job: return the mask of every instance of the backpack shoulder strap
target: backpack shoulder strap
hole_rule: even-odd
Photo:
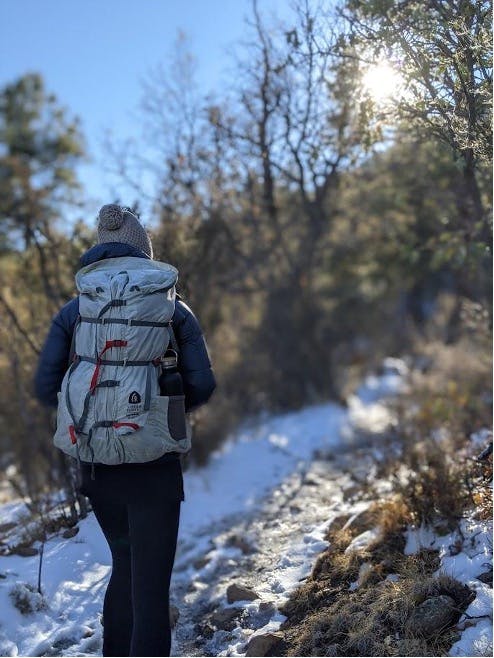
[[[73,329],[69,353],[68,365],[69,367],[72,363],[75,355],[75,338],[77,327],[81,320],[81,316],[78,313],[76,322]]]
[[[180,352],[180,351],[173,328],[172,324],[171,320],[167,325],[167,329],[169,334],[170,342],[171,345],[173,349],[177,354],[177,356]]]

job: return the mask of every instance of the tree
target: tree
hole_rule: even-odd
[[[409,315],[422,327],[428,319],[427,302],[452,283],[460,283],[475,298],[477,283],[485,277],[463,277],[461,258],[465,229],[461,203],[464,198],[464,175],[454,164],[449,143],[439,149],[432,139],[413,141],[410,123],[399,117],[401,132],[392,135],[405,143],[403,151],[389,151],[393,141],[381,142],[375,154],[369,151],[369,128],[359,102],[360,66],[356,39],[349,45],[350,36],[328,28],[326,15],[308,0],[297,0],[288,24],[268,23],[253,0],[248,41],[242,44],[229,88],[220,96],[201,96],[194,82],[194,62],[180,38],[172,64],[150,78],[145,89],[143,124],[151,140],[125,175],[133,181],[140,167],[145,179],[155,181],[153,209],[160,222],[154,240],[156,255],[178,266],[186,299],[198,313],[207,335],[220,385],[210,419],[208,440],[218,443],[238,417],[267,406],[280,409],[339,395],[340,374],[366,341],[369,360],[381,350],[401,350],[416,329]],[[477,183],[484,169],[479,165],[475,172]],[[118,163],[126,162],[119,152]]]
[[[41,279],[47,299],[54,310],[66,297],[66,290],[60,278],[59,256],[54,229],[68,204],[76,204],[75,193],[79,188],[74,168],[83,156],[83,142],[76,122],[67,119],[65,110],[58,105],[56,98],[45,90],[42,78],[36,74],[29,74],[6,86],[0,93],[0,234],[4,249],[35,249]]]
[[[404,93],[395,98],[392,121],[403,121],[427,138],[438,138],[449,145],[463,172],[464,180],[462,219],[462,230],[466,244],[479,241],[490,249],[492,232],[489,203],[484,193],[482,180],[491,161],[492,127],[492,16],[491,3],[484,0],[346,0],[339,8],[347,23],[347,33],[340,41],[340,54],[346,57],[356,58],[367,67],[386,60],[398,71],[403,80]],[[373,109],[383,115],[381,107]]]
[[[60,222],[69,206],[83,205],[74,198],[80,189],[74,168],[83,156],[83,141],[76,122],[69,120],[55,97],[47,93],[42,77],[30,73],[0,90],[0,267],[0,304],[2,320],[0,327],[0,383],[4,394],[0,411],[2,449],[19,469],[19,491],[35,500],[47,483],[65,484],[70,499],[74,501],[74,492],[69,483],[65,462],[51,446],[49,414],[40,409],[31,395],[31,384],[41,342],[53,313],[72,295],[71,273],[80,241],[84,241],[84,230],[80,223],[74,225],[68,234],[61,231]]]

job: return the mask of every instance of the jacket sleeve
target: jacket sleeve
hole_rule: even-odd
[[[53,320],[40,355],[34,380],[34,387],[35,395],[43,405],[57,407],[57,394],[60,390],[62,381],[68,365],[72,336],[78,313],[78,299],[74,298],[60,310]]]
[[[173,318],[173,327],[180,352],[179,357],[179,368],[184,382],[185,402],[186,411],[191,411],[208,401],[216,387],[216,382],[209,357],[205,340],[199,322],[188,306],[182,300],[177,300],[175,312]]]

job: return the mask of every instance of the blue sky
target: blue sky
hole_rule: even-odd
[[[224,72],[229,63],[226,50],[245,36],[245,18],[250,12],[251,0],[57,0],[0,0],[0,85],[5,84],[28,72],[42,73],[49,91],[55,93],[61,103],[80,119],[92,162],[81,168],[81,177],[92,207],[107,202],[113,187],[103,167],[104,154],[102,144],[105,131],[111,129],[116,138],[124,139],[137,133],[135,114],[141,93],[140,80],[161,61],[166,64],[179,30],[183,30],[189,39],[191,48],[198,61],[198,81],[205,92],[222,87]],[[259,8],[268,14],[275,12],[282,15],[288,11],[289,0],[258,0]]]

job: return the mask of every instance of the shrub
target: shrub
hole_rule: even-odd
[[[9,592],[9,596],[14,606],[21,614],[26,615],[41,611],[49,608],[43,595],[38,592],[35,587],[27,583],[17,582]]]

